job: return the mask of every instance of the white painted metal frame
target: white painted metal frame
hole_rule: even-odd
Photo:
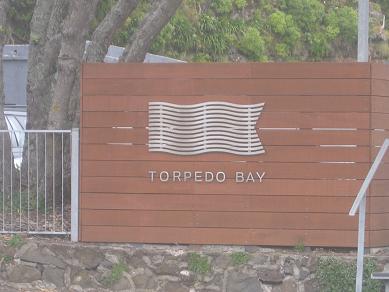
[[[79,223],[79,129],[73,128],[71,134],[71,241],[76,242],[78,241]]]
[[[389,139],[385,139],[385,140],[372,165],[366,177],[350,210],[349,215],[354,216],[359,208],[358,242],[357,263],[356,289],[356,292],[362,292],[363,274],[364,247],[365,245],[365,227],[366,205],[366,193],[369,186],[374,177],[375,174],[389,146]]]
[[[369,58],[369,1],[367,0],[359,0],[358,7],[358,62],[368,62]]]

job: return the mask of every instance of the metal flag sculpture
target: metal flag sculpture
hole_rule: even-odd
[[[181,105],[163,102],[149,102],[149,152],[164,152],[179,155],[193,155],[214,152],[221,152],[242,155],[255,155],[264,153],[265,151],[257,134],[256,125],[258,119],[264,107],[264,103],[248,105],[244,105],[225,102],[207,102],[189,105]]]

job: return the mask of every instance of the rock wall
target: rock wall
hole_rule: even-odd
[[[355,253],[333,253],[321,250],[299,252],[292,250],[287,250],[251,247],[201,246],[122,245],[107,245],[75,244],[62,240],[35,238],[19,240],[17,244],[4,237],[0,242],[0,292],[27,291],[129,291],[144,292],[149,291],[184,292],[210,292],[214,291],[229,292],[290,292],[294,291],[305,292],[320,291],[315,275],[319,258],[334,255],[348,261],[355,259]],[[380,268],[389,263],[389,253],[381,251],[372,257],[377,258]]]

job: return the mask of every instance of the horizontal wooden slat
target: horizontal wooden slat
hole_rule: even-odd
[[[377,96],[384,96],[389,97],[389,80],[384,80],[372,79],[372,95]]]
[[[386,138],[389,138],[389,132],[388,130],[382,131],[384,130],[373,130],[375,131],[371,131],[371,145],[374,146],[381,146]]]
[[[315,212],[322,213],[338,213],[347,215],[354,198],[352,197],[345,197],[293,196],[279,196],[271,194],[266,196],[223,195],[201,195],[181,194],[183,195],[167,194],[154,195],[146,194],[123,194],[81,193],[81,208],[98,209],[108,209],[121,210],[125,209],[138,210],[166,210],[209,211],[227,211],[256,212],[284,212],[311,213]]]
[[[389,97],[377,96],[372,96],[371,99],[371,104],[372,110],[371,108],[372,113],[389,113]]]
[[[366,217],[369,218],[369,223],[366,224],[366,225],[369,230],[389,230],[389,213],[384,213],[380,214],[370,214]]]
[[[389,65],[387,64],[378,63],[374,63],[372,64],[371,65],[371,74],[373,79],[382,79],[389,80]]]
[[[382,197],[378,197],[374,196],[370,197],[370,213],[376,213],[374,214],[381,213],[389,213],[389,194],[386,196]],[[388,230],[389,228],[389,223],[388,225]]]
[[[371,116],[372,129],[389,129],[389,114],[383,113],[372,113]]]
[[[387,247],[389,244],[389,229],[385,230],[375,231],[370,231],[370,246],[373,247]]]
[[[257,122],[257,127],[262,128],[348,128],[369,129],[369,113],[308,113],[286,112],[265,112],[262,113]],[[145,127],[149,124],[147,112],[85,112],[83,115],[83,127]],[[375,114],[377,118],[376,124],[379,125],[381,120],[386,118],[387,114]]]
[[[147,96],[164,95],[180,96],[191,95],[222,95],[226,94],[231,95],[240,95],[244,94],[249,95],[323,95],[370,95],[370,79],[234,79],[229,79],[112,79],[108,82],[104,79],[83,79],[83,95],[143,95]]]
[[[229,63],[197,64],[193,63],[191,64],[83,64],[83,78],[105,78],[109,79],[116,78],[181,78],[185,77],[196,78],[224,78],[228,77],[241,78],[370,78],[370,64],[344,63],[255,63],[235,64]]]
[[[313,229],[330,230],[358,230],[357,221],[356,217],[352,217],[345,214],[292,213],[271,213],[249,212],[210,212],[188,211],[153,211],[131,210],[91,210],[87,209],[82,211],[82,216],[81,221],[84,226],[92,225],[97,226],[126,226],[169,227],[185,227],[192,228],[196,227],[223,228],[243,228],[264,229],[268,228],[281,229],[305,229],[309,230]],[[380,221],[375,221],[375,228],[381,225],[382,218],[375,217]]]
[[[211,171],[215,172],[222,171],[226,173],[227,177],[233,178],[236,171],[248,172],[266,172],[264,179],[364,179],[370,167],[368,163],[353,164],[331,163],[258,163],[251,163],[211,162],[204,162],[188,163],[186,166],[173,163],[157,162],[149,163],[145,162],[145,167],[140,168],[138,163],[126,161],[85,161],[82,166],[81,175],[84,177],[91,177],[95,176],[102,177],[126,177],[143,176],[148,175],[147,170],[172,171],[182,168],[182,171]],[[389,170],[389,164],[384,164],[374,178],[385,178],[381,173]]]
[[[260,229],[232,229],[210,228],[170,228],[148,227],[129,227],[107,226],[81,226],[81,240],[88,242],[122,242],[145,243],[169,243],[174,244],[178,243],[185,244],[221,244],[254,245],[263,245],[294,246],[301,241],[307,246],[327,246],[352,247],[356,245],[357,241],[357,231],[315,230],[294,230]]]
[[[370,146],[370,130],[364,130],[347,131],[341,130],[262,130],[258,130],[258,134],[263,145],[268,146],[279,145],[304,146],[327,145],[351,145]],[[82,130],[81,143],[86,144],[128,143],[139,144],[148,144],[148,130],[144,128],[120,129],[122,128],[84,128]],[[377,136],[378,141],[383,141],[383,139]],[[386,135],[389,136],[389,130]]]
[[[222,101],[241,104],[246,104],[265,103],[265,109],[269,112],[277,111],[286,112],[368,112],[370,107],[369,96],[266,96],[253,96],[241,95],[233,96],[229,95],[193,96],[162,96],[159,95],[155,96],[83,96],[82,100],[83,104],[83,111],[147,111],[149,101],[160,101],[178,104],[189,104],[200,103],[210,101]]]
[[[383,179],[379,180],[375,179],[371,182],[369,190],[369,195],[372,196],[381,197],[388,196],[389,198],[389,183],[388,176],[385,177],[382,177],[386,179],[384,181]],[[380,165],[379,169],[382,168],[382,165]],[[385,169],[387,169],[387,167],[385,164]]]
[[[259,155],[243,157],[241,156],[221,153],[197,155],[188,157],[154,152],[150,153],[145,145],[106,145],[84,144],[81,149],[83,160],[111,160],[162,161],[243,161],[287,162],[321,162],[325,161],[334,162],[369,162],[370,147],[325,147],[303,146],[265,146],[265,153]]]
[[[346,196],[355,197],[362,183],[361,181],[351,180],[315,180],[317,181],[278,180],[274,182],[267,182],[265,187],[254,183],[238,184],[233,180],[228,180],[223,183],[198,183],[190,182],[183,184],[170,182],[164,183],[150,183],[150,179],[144,178],[94,178],[82,177],[82,190],[87,191],[94,190],[101,193],[101,188],[97,187],[102,185],[105,189],[114,188],[120,192],[135,193],[159,194],[163,193],[180,194],[186,193],[197,194],[207,194],[230,195],[238,194],[253,195],[269,194],[275,196],[283,195],[296,196],[304,195],[307,196]],[[269,193],[271,186],[273,192]]]

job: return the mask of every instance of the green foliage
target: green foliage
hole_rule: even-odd
[[[12,38],[16,43],[20,43],[24,44],[29,42],[30,28],[30,22],[33,14],[33,10],[35,5],[36,0],[9,0],[9,7],[7,15],[9,24],[12,28],[11,33]]]
[[[258,61],[262,61],[266,60],[265,49],[265,42],[260,33],[259,30],[254,27],[248,27],[245,31],[242,37],[239,41],[238,45],[238,49],[242,52],[247,56],[249,60]]]
[[[348,263],[332,257],[333,258],[321,258],[319,261],[316,276],[319,282],[320,288],[322,292],[355,292],[356,262]],[[370,277],[371,273],[376,270],[376,262],[370,259],[365,260],[364,269],[363,292],[377,292],[381,291],[382,283],[379,281],[372,280]]]
[[[13,234],[15,235],[12,235],[11,239],[10,239],[6,241],[6,245],[11,246],[9,247],[17,248],[21,247],[24,243],[24,239],[18,234]]]
[[[247,0],[234,0],[234,2],[235,6],[239,9],[242,9],[246,7],[247,5]]]
[[[189,270],[197,274],[204,274],[202,275],[209,273],[211,269],[207,256],[202,256],[198,254],[194,253],[190,253],[192,254],[189,254],[188,265]]]
[[[248,253],[244,252],[236,252],[232,254],[231,255],[232,264],[235,266],[237,266],[245,264],[249,261],[250,257],[250,255]]]
[[[294,246],[294,250],[298,252],[304,252],[305,248],[305,244],[304,244],[303,240],[299,240],[297,244]]]
[[[0,255],[0,262],[4,262],[6,264],[11,263],[13,261],[13,257],[9,255]]]
[[[101,283],[106,287],[110,287],[112,286],[119,281],[122,277],[124,272],[128,272],[128,267],[124,262],[120,262],[118,263],[113,265],[111,272],[101,280]]]
[[[213,0],[211,6],[217,13],[223,14],[227,14],[232,12],[233,8],[233,1],[231,0]]]

